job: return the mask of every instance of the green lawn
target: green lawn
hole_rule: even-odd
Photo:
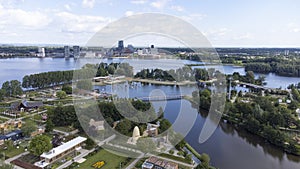
[[[5,157],[6,156],[10,158],[20,154],[24,152],[24,148],[20,146],[19,145],[19,149],[18,150],[15,146],[11,147],[9,146],[7,150],[1,150],[0,153],[5,153]]]
[[[107,151],[103,149],[99,151],[99,152],[92,156],[86,158],[88,159],[83,163],[78,165],[80,166],[79,169],[94,169],[94,167],[92,167],[93,164],[99,161],[105,161],[105,165],[100,169],[114,169],[119,168],[121,162],[127,161],[125,160],[127,159],[126,157],[118,156]]]

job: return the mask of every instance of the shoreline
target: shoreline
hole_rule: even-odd
[[[94,86],[95,85],[100,86],[116,84],[123,83],[127,81],[128,82],[136,82],[147,83],[161,85],[174,85],[178,86],[193,85],[197,84],[197,82],[189,81],[178,82],[174,81],[159,81],[152,79],[148,79],[132,78],[126,78],[124,79],[112,81],[95,82],[92,82]]]

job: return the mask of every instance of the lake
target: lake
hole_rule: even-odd
[[[189,102],[184,100],[173,100],[165,103],[153,103],[156,109],[161,106],[165,108],[165,117],[173,123],[176,119],[183,121],[182,126],[174,126],[175,130],[179,132],[188,127],[186,122],[191,120],[195,122],[191,128],[185,139],[190,144],[200,153],[205,153],[209,154],[213,165],[222,169],[234,169],[236,168],[251,169],[255,168],[260,169],[300,169],[300,157],[289,155],[277,148],[265,142],[261,139],[231,125],[224,123],[220,123],[214,133],[207,141],[201,144],[197,141],[204,122],[206,119],[206,113],[202,112],[198,113],[196,109],[192,108]],[[193,64],[200,62],[169,60],[152,60],[122,59],[105,60],[97,59],[82,59],[75,61],[72,59],[66,60],[62,58],[45,58],[41,59],[37,58],[16,58],[12,59],[0,59],[0,84],[7,80],[11,80],[16,79],[21,80],[23,76],[29,74],[49,71],[77,69],[87,63],[91,63],[95,64],[103,61],[108,63],[113,62],[128,62],[134,66],[134,73],[144,68],[159,68],[168,69],[181,67],[184,63]],[[141,97],[148,96],[154,90],[163,92],[167,95],[185,94],[189,94],[196,88],[185,86],[178,87],[172,86],[147,85],[138,85],[135,87],[130,87],[128,93],[128,97]],[[294,78],[278,76],[270,73],[265,75],[266,77],[267,86],[276,88],[279,87],[285,88],[288,84],[300,82],[300,78]],[[230,65],[225,65],[222,67],[209,65],[208,67],[223,69],[226,74],[230,74],[237,71],[241,74],[245,74],[244,68]],[[95,86],[102,91],[111,91],[111,86]],[[179,116],[183,119],[177,119],[179,111],[183,106],[184,116]],[[256,74],[258,77],[260,74]]]

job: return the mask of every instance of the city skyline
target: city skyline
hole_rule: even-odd
[[[277,0],[271,2],[254,0],[255,1],[243,1],[231,0],[224,2],[214,0],[210,1],[191,1],[187,2],[174,0],[150,1],[146,0],[131,0],[125,1],[103,0],[47,1],[18,0],[6,1],[0,0],[0,32],[2,44],[20,44],[85,45],[88,40],[99,30],[106,25],[123,17],[145,12],[151,12],[171,15],[179,17],[192,24],[207,37],[213,47],[300,47],[300,43],[298,40],[300,37],[300,14],[297,8],[300,2],[289,0],[285,1]],[[127,41],[135,46],[149,46],[152,41],[142,44],[144,40],[138,40]],[[167,47],[177,47],[176,44],[165,40],[165,44],[156,44],[156,46]]]

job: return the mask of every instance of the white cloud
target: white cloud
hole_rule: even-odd
[[[158,0],[151,3],[152,8],[153,7],[158,9],[162,9],[172,0]]]
[[[80,33],[94,33],[98,31],[113,19],[109,18],[98,16],[80,15],[76,15],[68,12],[60,12],[55,15],[59,18],[57,18],[57,22],[59,22],[59,24],[62,24],[62,28],[61,28],[63,32]]]
[[[134,15],[134,12],[132,11],[126,11],[125,14],[125,16],[129,16]]]
[[[144,4],[148,2],[148,0],[131,0],[130,3],[135,4]]]
[[[66,10],[71,11],[71,6],[69,4],[65,4],[64,6]]]
[[[289,23],[288,26],[289,31],[295,33],[296,33],[300,32],[300,26],[298,24],[294,23]]]
[[[1,24],[9,25],[13,25],[22,27],[23,26],[30,29],[36,29],[44,27],[48,25],[51,21],[51,19],[45,14],[38,11],[26,11],[19,9],[7,9],[3,8],[0,12],[0,16]]]
[[[175,10],[176,11],[181,12],[185,10],[182,6],[177,5],[173,5],[172,7],[171,5],[171,9]]]
[[[95,0],[83,0],[82,3],[83,7],[88,8],[93,8],[95,4]]]
[[[248,32],[241,35],[237,36],[236,36],[232,39],[236,40],[246,40],[253,39],[253,35],[250,33]]]

